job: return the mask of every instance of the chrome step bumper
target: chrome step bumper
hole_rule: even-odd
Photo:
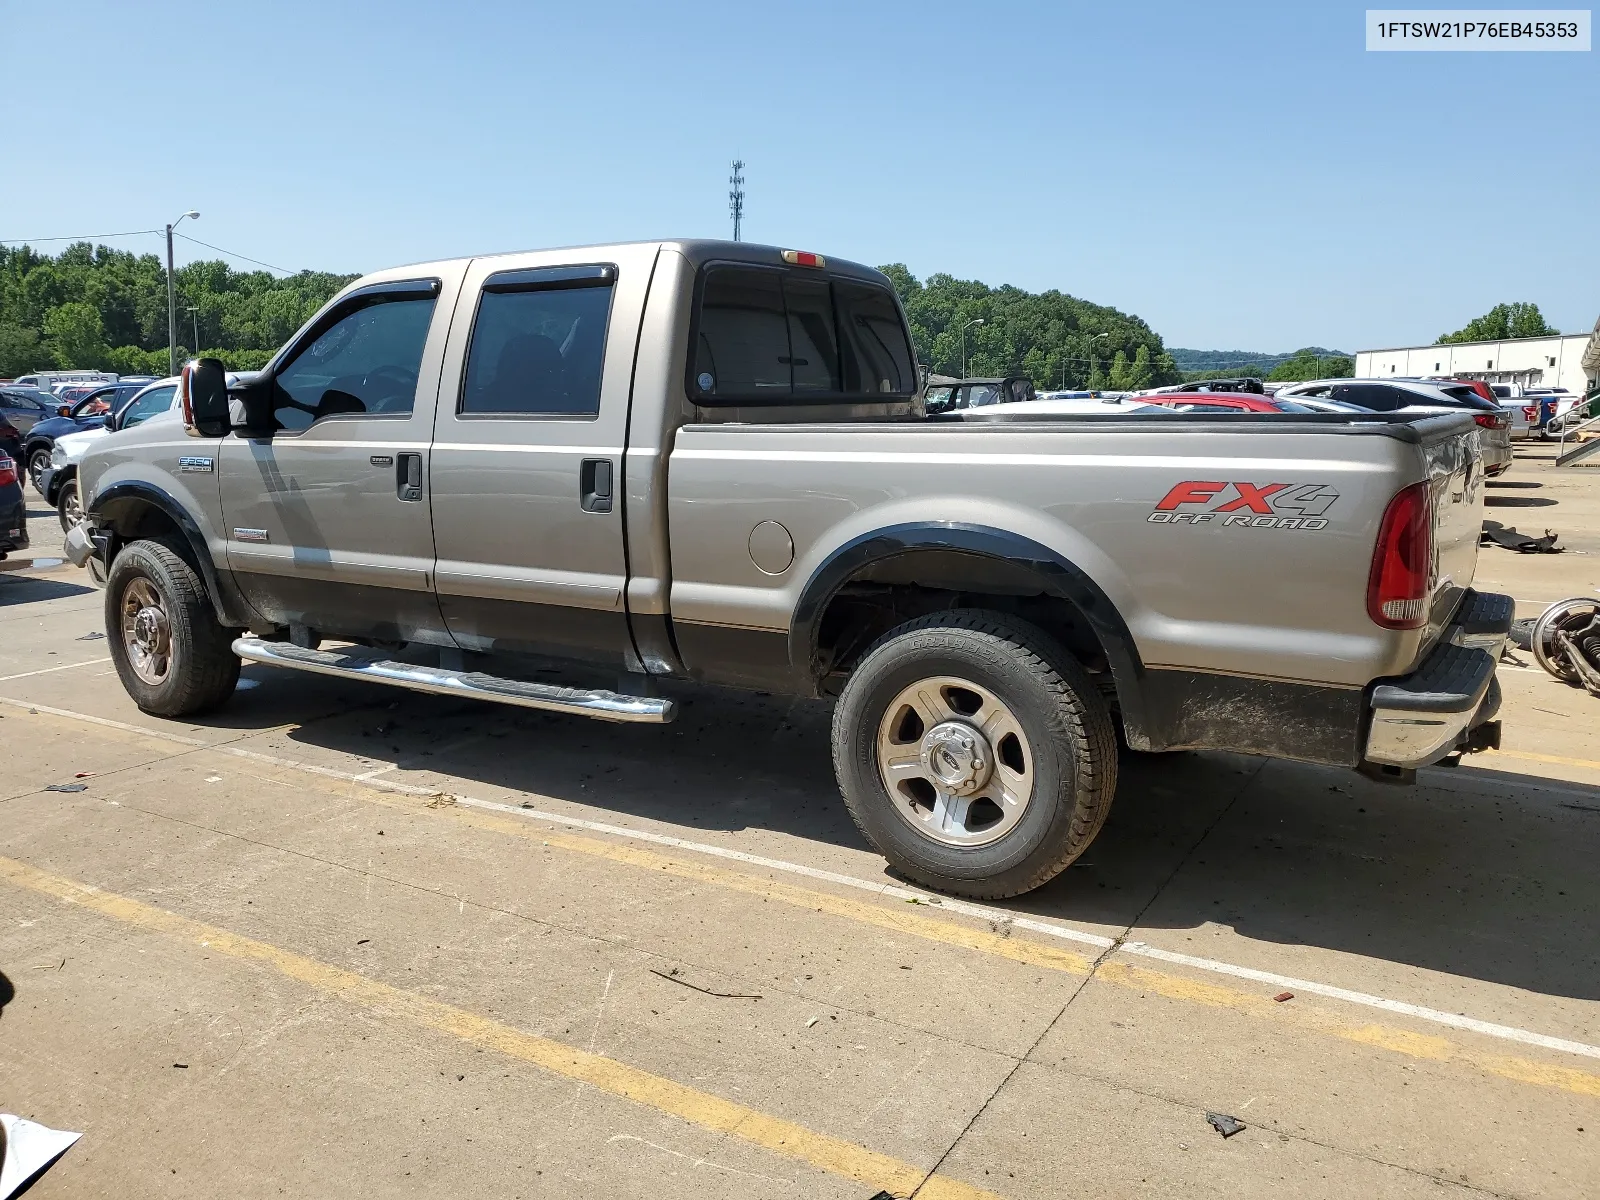
[[[343,678],[391,685],[418,691],[476,699],[522,707],[586,716],[610,721],[663,724],[674,720],[676,705],[671,699],[628,696],[604,690],[586,690],[509,679],[478,672],[459,672],[389,660],[362,651],[328,651],[307,649],[288,643],[245,636],[232,642],[233,653],[248,661]]]
[[[1386,767],[1413,769],[1433,763],[1459,749],[1481,748],[1481,743],[1497,744],[1498,732],[1488,725],[1497,714],[1501,698],[1494,672],[1514,616],[1514,602],[1509,596],[1469,591],[1444,636],[1411,675],[1379,682],[1370,695],[1372,715],[1365,753],[1366,761]],[[1485,729],[1475,744],[1471,735],[1481,727]]]

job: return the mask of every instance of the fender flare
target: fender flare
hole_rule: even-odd
[[[958,522],[915,522],[890,526],[856,537],[837,548],[818,566],[804,586],[794,611],[789,636],[790,664],[797,678],[808,678],[823,613],[850,577],[870,564],[924,550],[939,550],[1004,561],[1023,568],[1039,581],[1041,592],[1069,601],[1083,614],[1107,656],[1129,743],[1136,749],[1150,746],[1145,691],[1146,671],[1128,626],[1103,589],[1077,564],[1030,538],[998,528]]]
[[[170,519],[182,533],[189,545],[218,618],[227,626],[245,627],[250,624],[249,609],[233,585],[231,575],[225,579],[214,562],[204,534],[193,517],[175,497],[156,485],[139,480],[123,480],[98,491],[84,510],[95,527],[114,531],[121,514],[136,506],[154,507]],[[105,564],[108,574],[114,552],[108,547]]]

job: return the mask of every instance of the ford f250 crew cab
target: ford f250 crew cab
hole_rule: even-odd
[[[844,801],[864,833],[905,876],[962,895],[999,898],[1040,886],[1083,852],[1103,824],[1117,783],[1119,740],[1140,751],[1215,748],[1340,765],[1391,778],[1497,740],[1495,665],[1511,619],[1510,599],[1473,591],[1484,473],[1471,416],[1029,414],[1026,404],[933,417],[923,413],[908,326],[887,279],[873,269],[808,253],[736,243],[678,241],[508,254],[383,270],[346,287],[253,379],[231,387],[213,359],[185,367],[176,410],[101,439],[80,466],[87,516],[69,535],[69,556],[105,568],[107,631],[120,680],[142,710],[177,717],[223,704],[244,661],[618,721],[667,722],[674,706],[654,680],[675,677],[834,700],[833,756]],[[572,687],[532,681],[558,659]]]

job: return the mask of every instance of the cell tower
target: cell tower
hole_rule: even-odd
[[[729,208],[733,224],[733,241],[740,241],[742,219],[744,204],[744,180],[743,169],[746,165],[743,160],[735,159],[732,164],[733,173],[730,177]]]

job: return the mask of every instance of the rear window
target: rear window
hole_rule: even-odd
[[[1354,383],[1333,386],[1328,398],[1351,404],[1369,411],[1388,412],[1421,401],[1420,397],[1386,385],[1369,383]]]
[[[873,284],[768,268],[724,266],[705,271],[696,319],[695,352],[689,383],[690,395],[705,404],[761,403],[840,403],[912,397],[918,384],[912,353],[892,293]]]

